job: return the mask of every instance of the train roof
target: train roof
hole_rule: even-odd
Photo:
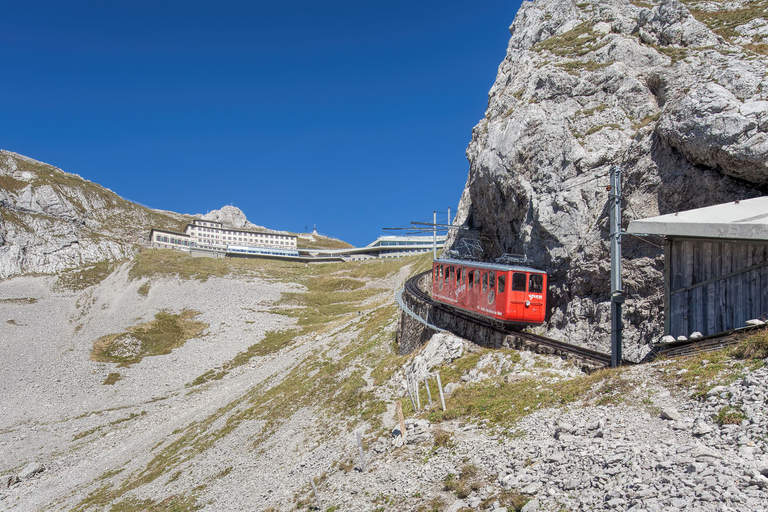
[[[479,268],[495,270],[513,271],[532,272],[546,274],[546,271],[525,266],[519,265],[513,265],[496,263],[480,262],[470,260],[443,258],[439,258],[434,260],[435,263],[451,264],[455,265],[468,266]]]

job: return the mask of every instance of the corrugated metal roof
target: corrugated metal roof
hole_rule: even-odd
[[[630,221],[627,233],[638,235],[659,235],[685,237],[718,238],[753,240],[768,240],[768,196],[743,200],[644,219]]]

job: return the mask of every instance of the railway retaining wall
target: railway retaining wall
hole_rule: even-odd
[[[407,287],[402,296],[403,304],[413,313],[422,319],[422,322],[402,311],[397,336],[401,355],[408,354],[425,344],[437,330],[429,327],[425,323],[430,324],[440,329],[452,332],[481,346],[490,348],[515,347],[515,337],[506,335],[491,327],[476,323],[454,315],[448,310],[424,300],[408,292]],[[431,272],[419,277],[417,284],[418,289],[426,293],[430,284]]]

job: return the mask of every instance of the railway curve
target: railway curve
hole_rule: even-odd
[[[499,348],[503,346],[554,355],[573,360],[585,370],[590,371],[610,365],[611,355],[607,354],[539,335],[496,324],[462,312],[435,301],[424,290],[427,282],[431,282],[432,271],[428,270],[410,278],[399,293],[399,302],[403,310],[432,330],[445,330],[472,341],[481,346]]]

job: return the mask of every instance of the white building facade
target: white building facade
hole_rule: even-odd
[[[297,251],[297,237],[293,235],[238,229],[225,226],[221,223],[202,219],[195,219],[187,225],[184,233],[180,233],[153,228],[150,233],[151,246],[157,248],[171,248],[185,250],[192,248],[225,252],[252,252],[246,248],[269,249],[280,255],[291,255]],[[269,254],[271,251],[260,251],[260,254]]]

